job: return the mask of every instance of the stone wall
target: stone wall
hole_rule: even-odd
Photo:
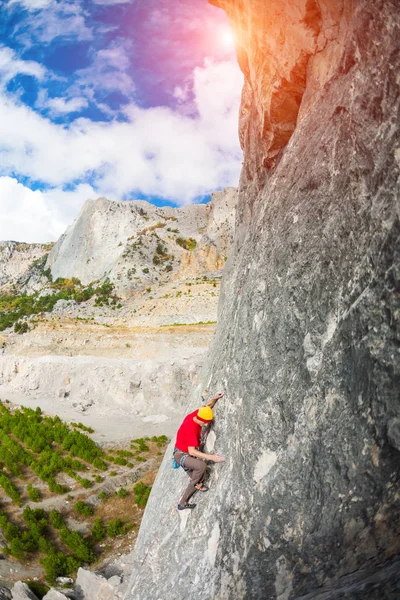
[[[216,410],[217,418],[210,445],[226,456],[226,463],[210,467],[210,492],[196,496],[197,507],[192,513],[175,511],[185,474],[169,469],[169,455],[162,465],[141,526],[127,600],[164,599],[172,600],[273,599],[398,599],[400,578],[395,557],[399,554],[400,363],[399,350],[400,207],[399,192],[400,19],[397,2],[389,0],[320,0],[212,0],[227,10],[237,37],[239,62],[246,77],[240,120],[245,161],[241,182],[235,244],[224,277],[218,329],[192,405],[197,406],[199,389],[225,389],[226,394]]]

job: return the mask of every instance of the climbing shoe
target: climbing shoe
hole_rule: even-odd
[[[178,504],[178,510],[193,509],[195,508],[196,504],[188,504],[190,503],[183,505]]]
[[[203,483],[199,483],[194,486],[196,489],[197,490],[203,492],[207,492],[209,489],[209,487]]]

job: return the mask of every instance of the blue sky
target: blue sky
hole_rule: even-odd
[[[180,205],[204,200],[214,190],[237,184],[242,159],[237,134],[238,111],[242,82],[225,13],[201,0],[2,0],[0,16],[0,238],[31,242],[55,240],[75,218],[85,199],[104,195],[115,200],[144,199],[160,204]]]

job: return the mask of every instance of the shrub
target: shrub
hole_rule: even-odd
[[[46,579],[51,584],[55,584],[56,577],[71,575],[81,566],[81,562],[70,556],[66,556],[60,552],[53,552],[46,557],[40,560],[40,561],[44,568],[46,573]]]
[[[115,537],[122,534],[124,532],[124,528],[123,523],[119,518],[112,520],[108,523],[107,531],[107,535],[110,537]]]
[[[50,511],[49,519],[50,517],[50,522],[55,529],[60,529],[65,526],[64,520],[63,519],[61,513],[54,509]]]
[[[40,500],[40,496],[39,491],[30,484],[27,485],[27,490],[29,499],[33,502],[39,502]]]
[[[88,489],[92,487],[92,481],[88,480],[90,479],[78,477],[77,480],[81,485],[83,488]]]
[[[136,439],[131,441],[131,448],[134,448],[135,450],[135,445],[139,447],[139,451],[142,452],[144,452],[149,451],[149,447],[146,444],[144,438],[138,438]],[[133,443],[133,447],[132,445]]]
[[[107,501],[109,499],[109,495],[103,489],[99,494],[98,498],[103,502]]]
[[[13,482],[3,473],[0,473],[0,485],[4,491],[18,507],[21,503],[20,494]]]
[[[139,482],[134,486],[133,490],[135,495],[135,503],[139,505],[140,506],[145,507],[147,503],[151,490],[151,486],[146,486],[143,482]]]
[[[129,494],[129,492],[124,488],[120,488],[117,493],[117,496],[120,498],[126,498]]]
[[[27,332],[29,330],[28,323],[25,321],[17,321],[14,326],[14,332],[19,334],[23,334]]]
[[[125,450],[118,450],[117,453],[118,456],[125,457],[132,457],[133,455],[133,453],[129,451]]]
[[[186,250],[191,251],[192,251],[196,248],[197,244],[196,240],[193,238],[188,238],[186,239],[179,237],[175,240],[178,245],[179,245]]]
[[[161,446],[167,444],[169,441],[168,437],[164,435],[160,435],[162,436],[153,436],[150,440],[154,442],[158,445],[156,446]]]
[[[92,507],[81,500],[76,502],[75,506],[75,510],[77,514],[82,516],[89,517],[93,515],[94,511],[93,507]]]
[[[60,539],[67,547],[71,549],[74,555],[78,560],[89,563],[93,562],[95,556],[90,544],[79,532],[69,530],[65,525],[60,531]]]
[[[91,532],[91,535],[94,541],[97,542],[102,541],[106,536],[107,532],[105,527],[101,519],[96,519],[94,522]]]
[[[107,465],[105,461],[99,458],[95,458],[93,462],[93,466],[97,469],[104,471],[108,470],[107,469]]]

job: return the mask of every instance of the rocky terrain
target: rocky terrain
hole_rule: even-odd
[[[104,448],[124,448],[130,439],[145,436],[174,435],[198,376],[215,329],[221,276],[233,240],[237,191],[228,189],[214,194],[209,204],[176,209],[155,207],[145,202],[113,202],[103,199],[87,201],[76,220],[56,244],[27,244],[20,242],[4,242],[0,244],[0,292],[3,297],[39,299],[65,293],[49,311],[26,311],[15,323],[26,323],[27,330],[22,333],[13,326],[0,331],[0,399],[15,406],[40,407],[46,414],[57,415],[68,422],[81,422],[95,430],[91,437]],[[102,576],[81,569],[68,594],[59,581],[59,590],[50,592],[47,598],[85,597],[88,593],[111,599],[121,597],[127,588],[132,559],[128,554],[136,538],[136,531],[128,535],[128,541],[114,548],[116,555],[95,566]],[[44,570],[35,563],[25,565],[13,559],[0,562],[0,582],[9,584],[19,577],[26,580],[41,578]],[[117,466],[115,476],[95,486],[84,498],[95,506],[99,489],[112,491],[137,479],[137,473]],[[26,585],[18,581],[10,592],[0,587],[0,598],[36,598]],[[38,506],[47,509],[66,509],[65,497],[44,499]],[[112,283],[108,296],[88,295],[88,299],[73,299],[104,284]],[[69,495],[74,498],[83,491],[75,490]],[[72,527],[83,527],[69,518]]]
[[[186,480],[183,472],[171,472],[168,456],[162,464],[140,530],[126,600],[157,598],[205,600],[241,599],[314,600],[330,599],[373,600],[399,598],[400,437],[399,274],[400,201],[399,196],[400,21],[397,2],[390,0],[318,0],[210,0],[226,10],[235,33],[239,63],[246,79],[240,116],[240,132],[245,158],[240,187],[235,241],[224,276],[217,331],[191,404],[195,408],[201,388],[225,389],[225,397],[217,406],[215,428],[209,442],[209,451],[219,450],[227,462],[210,467],[208,493],[196,498],[196,510],[177,512],[176,504]]]
[[[58,300],[50,312],[31,314],[18,322],[27,324],[28,331],[22,335],[10,328],[0,333],[0,397],[58,414],[66,419],[75,420],[81,416],[96,429],[98,440],[103,442],[129,439],[134,435],[173,434],[204,359],[213,334],[216,320],[221,276],[233,238],[237,193],[234,188],[214,193],[209,204],[180,208],[158,208],[143,201],[114,202],[104,199],[88,200],[75,221],[55,245],[31,245],[5,241],[0,247],[1,293],[33,294],[38,298],[72,289],[81,293],[108,282],[113,286],[113,302],[92,296],[86,301],[77,301],[72,298]]]

